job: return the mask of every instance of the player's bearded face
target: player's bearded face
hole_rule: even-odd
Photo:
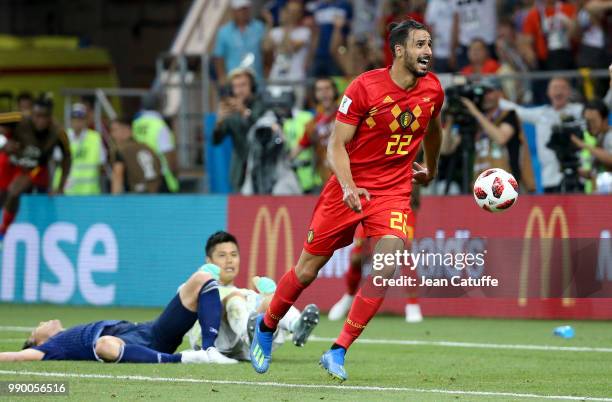
[[[404,53],[403,62],[405,68],[417,77],[421,77],[426,75],[431,65],[432,57],[432,43],[430,33],[424,30],[414,30],[416,31],[411,31],[407,39]]]

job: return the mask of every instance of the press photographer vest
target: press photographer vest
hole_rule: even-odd
[[[154,150],[161,161],[163,174],[165,182],[170,192],[177,192],[179,189],[179,182],[170,169],[166,158],[164,154],[159,151],[159,136],[162,128],[167,127],[166,123],[160,118],[146,115],[140,117],[133,122],[132,126],[134,139],[138,142],[146,144]]]
[[[511,173],[508,151],[506,145],[500,145],[491,139],[484,130],[480,130],[477,134],[475,142],[475,156],[473,168],[474,168],[474,178],[475,180],[482,171],[492,168],[501,168]],[[509,113],[509,111],[499,111],[493,120],[493,124],[498,127]],[[513,134],[518,136],[518,133]]]

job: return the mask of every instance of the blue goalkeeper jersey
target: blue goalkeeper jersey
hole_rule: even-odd
[[[122,322],[118,320],[104,320],[76,326],[62,331],[49,339],[41,345],[32,348],[45,353],[43,360],[99,360],[95,352],[95,345],[104,330],[115,326]]]

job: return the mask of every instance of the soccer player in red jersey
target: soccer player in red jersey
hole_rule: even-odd
[[[424,25],[410,19],[391,26],[389,37],[394,59],[390,67],[368,71],[357,77],[348,87],[338,109],[335,126],[328,144],[328,160],[334,174],[327,183],[315,208],[302,253],[297,264],[280,279],[274,296],[265,314],[259,315],[250,351],[251,363],[257,372],[264,373],[270,366],[272,337],[279,321],[298,298],[301,293],[317,276],[318,272],[330,258],[335,250],[351,243],[356,226],[362,223],[366,237],[381,239],[375,245],[374,253],[392,253],[403,250],[407,235],[406,222],[410,209],[411,183],[428,184],[436,174],[441,140],[441,124],[439,115],[445,95],[436,76],[428,71],[432,61],[431,36]],[[357,293],[341,333],[329,351],[322,356],[320,364],[331,375],[340,380],[348,378],[343,366],[346,352],[382,304],[385,289],[377,288],[370,279]],[[413,162],[423,141],[426,168]],[[396,268],[395,263],[377,272],[384,278],[392,278]]]

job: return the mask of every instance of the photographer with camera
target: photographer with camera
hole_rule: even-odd
[[[448,139],[443,146],[446,152],[453,152],[461,143],[463,148],[469,148],[469,154],[474,153],[473,172],[472,180],[476,178],[483,171],[490,168],[501,168],[510,172],[522,183],[521,164],[521,125],[517,114],[512,110],[502,111],[499,106],[499,102],[503,95],[500,81],[491,78],[476,84],[466,85],[451,90],[449,97],[449,109],[450,118],[463,126],[464,134],[452,138],[448,132],[444,135]],[[525,184],[528,189],[530,180],[526,180]],[[464,164],[464,177],[468,174]]]
[[[583,115],[587,125],[587,131],[585,131],[582,140],[579,136],[571,135],[571,140],[575,146],[580,149],[580,157],[581,165],[578,171],[582,177],[587,179],[584,185],[585,193],[589,194],[594,192],[603,193],[612,193],[612,144],[612,129],[608,123],[609,110],[603,101],[599,100],[594,100],[585,104]]]
[[[556,193],[561,191],[564,180],[573,177],[577,177],[577,172],[573,171],[571,166],[561,166],[559,155],[549,145],[553,132],[553,127],[559,127],[557,138],[563,141],[565,138],[567,146],[563,147],[558,143],[556,148],[567,155],[575,153],[568,136],[563,134],[570,130],[576,134],[580,134],[572,128],[564,129],[561,123],[568,120],[580,121],[583,108],[581,103],[570,103],[571,89],[569,81],[562,77],[555,77],[548,83],[547,94],[551,104],[530,108],[526,108],[501,98],[499,104],[502,110],[515,110],[521,120],[535,125],[536,144],[537,154],[541,168],[541,181],[545,193]],[[566,187],[563,191],[569,191]]]
[[[499,101],[503,95],[500,82],[496,80],[489,80],[485,87],[481,110],[470,99],[462,97],[461,100],[470,114],[478,121],[478,129],[475,135],[475,158],[473,167],[474,179],[482,172],[490,168],[501,168],[512,173],[521,182],[521,174],[519,161],[521,124],[516,113],[512,110],[502,111],[499,107]]]
[[[218,109],[216,126],[212,136],[214,145],[220,144],[227,135],[231,136],[233,143],[233,150],[230,165],[230,182],[233,192],[239,192],[244,181],[246,164],[249,152],[247,136],[248,131],[265,111],[265,106],[256,92],[255,74],[249,69],[245,68],[235,68],[228,76],[228,85],[221,88],[221,98]]]

